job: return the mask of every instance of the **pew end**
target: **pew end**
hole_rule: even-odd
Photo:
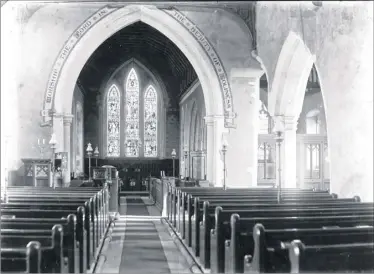
[[[291,263],[291,273],[300,273],[300,266],[299,264],[300,258],[302,255],[303,251],[305,247],[301,241],[299,240],[293,240],[288,247],[290,263]]]

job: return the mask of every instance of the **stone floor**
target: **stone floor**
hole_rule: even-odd
[[[161,223],[160,212],[153,206],[145,206],[152,203],[147,199],[128,197],[130,198],[121,197],[120,218],[116,223],[112,235],[112,240],[104,253],[106,260],[99,272],[104,273],[192,273],[186,259],[180,251],[164,224]]]

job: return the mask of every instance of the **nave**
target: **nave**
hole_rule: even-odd
[[[1,1],[1,68],[1,120],[1,273],[132,273],[141,271],[159,273],[365,273],[374,271],[373,228],[374,224],[373,143],[373,1],[298,1],[290,3],[271,1],[154,1],[102,0],[39,1]]]

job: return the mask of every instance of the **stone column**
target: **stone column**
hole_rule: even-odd
[[[56,135],[57,143],[55,153],[61,152],[64,151],[64,129],[63,116],[65,116],[61,113],[55,113],[53,116],[53,128],[52,133],[55,133]],[[51,137],[50,135],[48,141],[48,142]]]
[[[71,155],[71,148],[70,144],[71,132],[71,127],[72,121],[74,116],[70,114],[65,114],[63,118],[64,132],[64,139],[63,148],[64,146],[63,152],[67,152],[68,158],[67,169],[64,173],[63,178],[63,183],[66,187],[70,182],[71,166],[71,160],[72,162]]]
[[[282,139],[280,148],[279,152],[279,143],[276,144],[276,157],[277,161],[276,166],[276,182],[279,182],[279,176],[281,177],[281,186],[284,188],[296,188],[297,168],[297,143],[296,136],[297,124],[297,120],[293,117],[285,116],[281,115],[273,116],[274,122],[274,131],[278,131],[281,132]],[[279,175],[279,168],[281,169],[281,174]],[[280,153],[280,159],[278,158]]]
[[[282,186],[286,188],[296,188],[297,170],[297,138],[296,140],[297,120],[293,117],[289,117],[285,116],[284,119],[284,137],[282,149],[283,161],[283,165],[282,169],[284,170],[284,174],[282,182]]]
[[[223,116],[219,115],[212,115],[204,117],[207,127],[207,143],[206,148],[207,146],[206,152],[207,162],[206,160],[207,166],[207,180],[212,183],[217,187],[221,187],[223,184],[223,160],[220,154],[221,145],[222,141],[222,134],[224,131],[224,123]]]
[[[226,160],[227,166],[227,186],[231,188],[243,188],[257,186],[257,165],[259,120],[259,108],[258,104],[259,92],[259,82],[262,72],[257,70],[242,69],[232,70],[231,77],[231,84],[234,91],[233,96],[233,103],[237,116],[235,120],[236,128],[229,129],[229,134],[227,135],[228,147]]]
[[[214,161],[210,158],[214,153],[214,120],[210,117],[205,117],[205,121],[207,129],[206,132],[207,132],[206,157],[207,157],[206,162],[206,168],[207,180],[210,182],[214,183]]]

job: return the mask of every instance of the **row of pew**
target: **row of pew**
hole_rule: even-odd
[[[187,247],[191,250],[203,269],[210,270],[210,273],[271,273],[338,272],[374,272],[374,242],[373,238],[374,204],[360,201],[360,197],[346,198],[339,198],[334,194],[322,190],[291,189],[259,188],[235,189],[185,187],[185,188],[172,187],[168,189],[167,218]]]
[[[13,272],[34,273],[83,273],[92,272],[98,257],[101,244],[111,223],[109,216],[108,199],[109,199],[108,186],[101,188],[82,188],[78,187],[62,188],[36,187],[7,187],[6,200],[1,203],[1,273]]]

